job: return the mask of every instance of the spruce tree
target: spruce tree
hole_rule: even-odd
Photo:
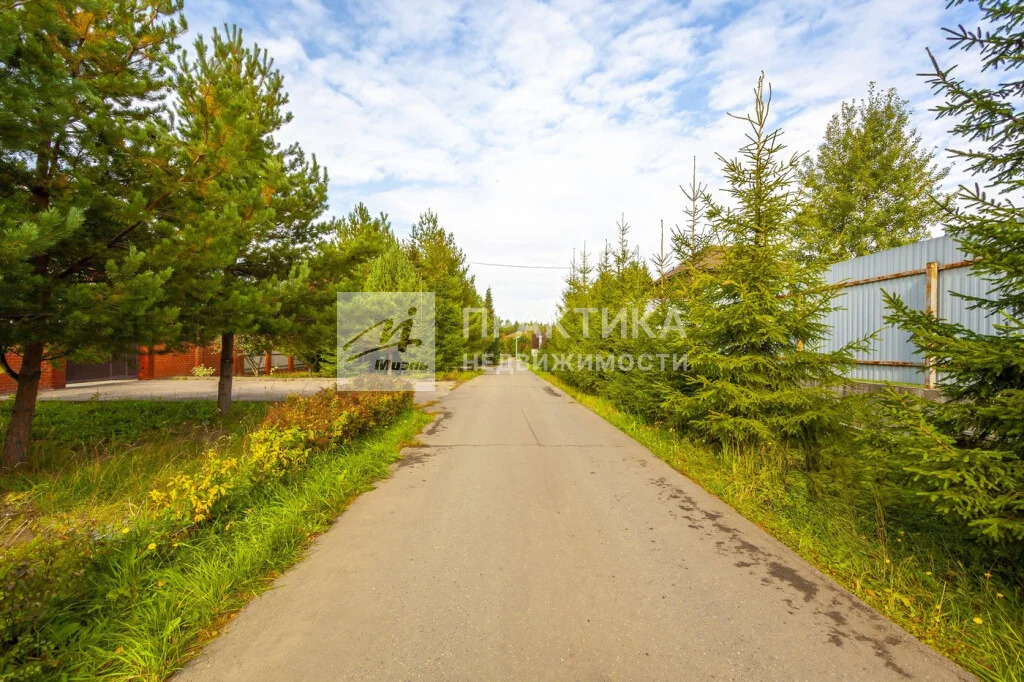
[[[953,68],[942,68],[932,55],[933,72],[928,74],[932,88],[946,99],[937,109],[938,117],[954,119],[952,132],[966,139],[972,147],[952,152],[978,176],[988,179],[986,187],[961,187],[957,197],[962,209],[954,213],[947,229],[968,256],[976,260],[972,270],[989,282],[990,294],[983,298],[966,297],[972,306],[986,312],[996,324],[994,334],[982,334],[916,311],[894,295],[887,298],[892,311],[886,320],[906,330],[921,354],[933,358],[947,402],[935,403],[890,393],[884,404],[888,423],[873,441],[873,452],[889,461],[901,462],[919,487],[923,498],[939,512],[958,519],[980,537],[1024,547],[1024,210],[1015,202],[1024,186],[1024,81],[1019,75],[1024,62],[1024,7],[1017,3],[979,2],[988,30],[946,29],[952,47],[976,52],[985,70],[1004,73],[999,86],[978,88],[955,76]]]
[[[798,162],[797,157],[785,157],[780,131],[768,129],[772,90],[765,92],[763,73],[754,92],[754,114],[738,118],[751,128],[738,159],[722,161],[734,207],[708,204],[708,219],[722,249],[721,261],[712,267],[696,268],[692,274],[698,293],[687,305],[690,353],[687,391],[671,395],[665,402],[666,411],[678,425],[710,441],[741,447],[763,449],[777,443],[812,446],[828,434],[835,424],[834,395],[828,387],[840,381],[851,356],[849,352],[821,353],[818,347],[828,331],[823,318],[832,309],[833,291],[823,286],[822,265],[801,263],[794,247],[793,219],[797,208],[793,184]]]
[[[18,382],[13,413],[4,441],[3,464],[9,467],[25,462],[43,362],[72,358],[94,361],[135,350],[135,344],[155,342],[173,331],[176,310],[162,303],[170,269],[154,266],[147,251],[174,229],[156,219],[175,186],[167,180],[177,172],[160,153],[167,148],[168,124],[164,104],[175,40],[184,29],[180,1],[140,0],[131,3],[51,0],[6,4],[0,10],[0,254],[0,359],[8,352],[21,354],[20,369],[6,368]]]
[[[573,252],[561,299],[556,314],[557,323],[541,355],[542,366],[551,371],[561,378],[578,387],[593,392],[596,386],[591,382],[592,372],[565,372],[554,362],[557,358],[586,354],[589,349],[589,332],[594,326],[594,318],[589,312],[593,307],[592,293],[594,268],[590,263],[590,257],[585,244],[579,257]]]
[[[612,371],[605,370],[601,378],[604,383],[602,391],[622,409],[649,418],[654,418],[660,392],[653,389],[660,381],[666,371],[671,372],[670,365],[663,370],[660,361],[651,358],[664,350],[664,340],[656,336],[660,330],[665,307],[657,301],[658,290],[645,261],[640,257],[639,248],[630,246],[629,237],[632,228],[623,217],[617,225],[618,245],[612,257],[612,270],[599,277],[595,286],[596,306],[603,310],[595,316],[603,324],[606,318],[609,322],[609,329],[591,329],[592,338],[599,344],[600,351],[607,359],[603,369],[607,368],[609,359],[615,363]]]
[[[842,102],[840,112],[834,115],[826,128],[825,139],[818,149],[816,157],[804,159],[800,172],[805,198],[797,217],[807,257],[823,259],[831,263],[911,243],[928,237],[947,209],[948,197],[940,187],[950,168],[935,166],[933,151],[922,147],[921,136],[910,124],[911,111],[906,100],[900,98],[894,88],[880,93],[871,82],[866,100]]]

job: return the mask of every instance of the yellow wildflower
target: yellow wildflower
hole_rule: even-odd
[[[980,625],[983,624],[983,620],[979,617],[974,617],[973,620],[976,624]]]
[[[156,543],[150,543],[148,546],[148,550],[153,551],[151,550],[155,550],[157,546]]]

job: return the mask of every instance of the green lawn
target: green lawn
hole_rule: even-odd
[[[269,584],[276,575],[298,559],[307,545],[356,496],[389,473],[389,465],[432,417],[408,407],[393,421],[349,442],[314,451],[300,466],[247,487],[237,488],[211,519],[175,531],[155,512],[148,493],[178,475],[197,473],[210,449],[222,458],[240,457],[248,446],[248,435],[261,424],[269,404],[237,403],[228,417],[219,417],[212,402],[111,402],[41,403],[34,432],[33,467],[0,476],[0,590],[0,678],[98,677],[162,679],[176,670],[219,630],[226,618]],[[7,421],[9,406],[0,402],[0,428]]]
[[[991,565],[954,543],[932,517],[908,512],[888,518],[889,536],[883,539],[877,536],[872,497],[861,487],[838,484],[836,480],[793,472],[783,480],[760,480],[767,468],[758,470],[745,461],[716,455],[710,449],[669,430],[648,423],[615,407],[609,400],[580,392],[551,374],[533,370],[652,451],[657,456],[766,530],[855,594],[926,643],[950,657],[981,678],[995,680],[1024,680],[1024,599],[1019,582],[1008,578],[1016,568]]]
[[[19,492],[18,499],[30,501],[32,515],[38,518],[67,513],[97,520],[131,516],[133,509],[159,481],[183,470],[190,470],[200,454],[211,447],[232,451],[240,447],[243,437],[260,422],[267,409],[267,403],[236,403],[230,415],[222,419],[212,401],[93,401],[84,403],[42,402],[37,408],[29,466],[0,476],[0,495]],[[9,417],[9,407],[0,402],[0,432],[4,431]],[[0,544],[7,535],[0,530]]]

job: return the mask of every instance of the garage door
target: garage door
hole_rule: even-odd
[[[68,384],[74,383],[109,380],[130,379],[138,379],[138,362],[137,353],[128,355],[116,356],[107,362],[88,364],[69,362],[67,364],[66,380]]]

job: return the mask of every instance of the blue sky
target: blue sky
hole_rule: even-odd
[[[928,45],[950,64],[967,58],[947,53],[940,27],[976,21],[974,6],[946,11],[944,0],[784,0],[764,2],[625,0],[425,2],[306,0],[188,0],[185,7],[192,37],[224,22],[241,25],[249,39],[267,48],[284,74],[294,116],[281,141],[298,141],[329,169],[331,212],[343,215],[357,200],[388,214],[400,235],[427,208],[434,209],[474,262],[564,266],[584,241],[593,250],[615,235],[615,222],[623,213],[644,253],[656,251],[661,219],[669,229],[682,221],[683,198],[678,185],[688,182],[694,155],[699,175],[716,191],[722,186],[716,151],[731,157],[743,142],[744,127],[725,114],[746,112],[760,70],[775,88],[775,119],[792,151],[813,151],[841,100],[865,96],[869,80],[898,90],[915,108],[914,120],[927,145],[937,147],[946,166],[947,122],[937,122],[929,109],[937,103],[920,73],[929,67],[924,49]],[[472,267],[480,288],[492,286],[499,313],[510,318],[550,320],[562,287],[563,271]],[[965,179],[955,167],[950,183]]]

